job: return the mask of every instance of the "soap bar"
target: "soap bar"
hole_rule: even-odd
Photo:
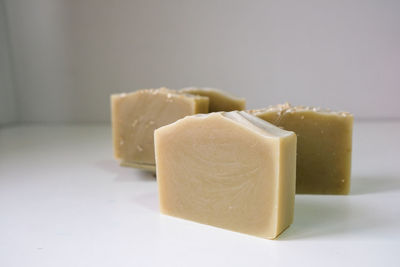
[[[130,166],[155,171],[154,144],[154,130],[161,126],[166,125],[186,116],[198,113],[207,113],[209,101],[207,97],[197,96],[178,92],[164,88],[158,89],[146,89],[126,94],[115,94],[111,96],[112,129],[114,154],[115,158],[121,161],[121,165]]]
[[[244,98],[239,98],[231,95],[223,91],[218,89],[208,88],[202,88],[188,87],[181,90],[183,92],[203,96],[209,97],[210,102],[209,105],[209,112],[228,111],[241,110],[245,110],[246,102]]]
[[[294,107],[289,104],[284,104],[268,107],[270,108],[248,111],[252,114],[260,118],[286,130],[293,131],[297,134],[298,139],[297,158],[297,166],[296,193],[303,194],[348,194],[350,187],[353,116],[349,113],[345,112],[334,112],[329,110],[302,106],[296,106]]]
[[[286,131],[277,127],[245,112],[233,111],[189,116],[169,125],[160,128],[155,131],[155,144],[157,179],[159,189],[160,211],[165,214],[234,231],[271,239],[275,238],[292,223],[294,206],[296,165],[296,135],[292,132]]]

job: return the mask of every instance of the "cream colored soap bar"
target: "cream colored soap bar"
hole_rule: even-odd
[[[154,144],[154,130],[161,126],[166,125],[186,116],[198,113],[207,113],[209,101],[207,97],[197,96],[189,94],[185,94],[164,88],[154,89],[141,90],[127,94],[116,94],[111,96],[112,122],[113,144],[115,157],[120,160],[122,165],[126,165],[155,171]]]
[[[293,107],[288,104],[269,107],[265,109],[249,111],[250,113],[275,125],[289,131],[293,131],[298,135],[297,179],[296,192],[302,194],[348,194],[350,187],[351,165],[352,141],[353,116],[346,112],[336,112],[303,106]]]
[[[223,91],[218,89],[208,88],[201,88],[189,87],[181,90],[181,92],[204,96],[209,97],[210,102],[209,105],[209,112],[228,111],[241,110],[245,110],[246,102],[244,98],[239,98],[231,95]]]
[[[161,213],[235,231],[270,239],[275,238],[292,223],[294,206],[296,165],[296,135],[292,132],[286,131],[279,128],[245,112],[236,111],[189,116],[169,125],[160,128],[155,131],[155,145],[158,187]]]

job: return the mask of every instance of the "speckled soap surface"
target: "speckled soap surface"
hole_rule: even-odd
[[[124,165],[155,171],[154,146],[154,130],[162,126],[166,125],[186,116],[198,113],[207,113],[209,101],[207,97],[181,93],[174,90],[163,88],[158,89],[146,89],[126,94],[116,94],[111,96],[112,124],[114,155]]]
[[[305,194],[348,194],[350,189],[352,142],[353,117],[350,113],[344,112],[336,112],[325,109],[301,106],[292,106],[289,104],[270,106],[269,108],[247,111],[250,113],[277,126],[287,130],[293,131],[297,134],[298,140],[297,156],[296,193]]]

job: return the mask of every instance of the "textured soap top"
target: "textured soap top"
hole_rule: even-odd
[[[188,93],[182,91],[178,91],[173,89],[169,89],[165,87],[160,87],[162,88],[152,89],[142,89],[128,93],[113,94],[112,97],[119,97],[123,98],[124,97],[128,97],[135,94],[145,94],[162,95],[166,95],[168,99],[169,98],[178,97],[186,97],[196,99],[200,99],[205,97],[197,95],[196,95]]]
[[[288,136],[295,133],[284,130],[278,127],[255,116],[243,111],[232,111],[230,112],[217,112],[206,114],[198,114],[192,115],[192,117],[203,118],[214,116],[221,116],[225,118],[229,119],[242,126],[248,129],[264,136],[271,137],[283,137]]]
[[[280,115],[284,115],[285,113],[304,112],[314,112],[327,115],[333,115],[347,117],[352,115],[351,113],[342,111],[333,111],[329,109],[325,108],[306,106],[292,106],[292,105],[288,103],[284,103],[284,104],[273,105],[269,106],[266,108],[250,110],[248,111],[249,113],[257,116],[258,115],[263,113],[272,112],[277,113]]]
[[[244,99],[242,98],[237,97],[225,91],[215,88],[211,88],[205,87],[201,88],[197,87],[186,87],[182,89],[181,90],[180,92],[192,93],[201,91],[206,92],[213,93],[217,93],[230,99],[238,101],[244,101]]]

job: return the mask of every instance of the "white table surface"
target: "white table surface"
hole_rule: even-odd
[[[0,267],[22,266],[69,266],[296,266],[400,266],[400,122],[357,122],[354,130],[352,185],[351,196],[296,195],[294,224],[276,240],[267,240],[161,215],[158,210],[157,182],[152,175],[138,170],[121,167],[112,157],[110,126],[106,125],[25,125],[4,127],[0,129]]]

